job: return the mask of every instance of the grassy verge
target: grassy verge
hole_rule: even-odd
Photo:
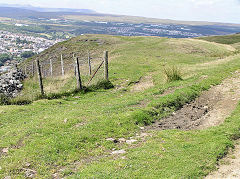
[[[173,130],[157,132],[153,132],[153,137],[148,138],[146,142],[140,144],[140,146],[128,149],[126,154],[117,157],[104,158],[97,162],[96,161],[86,167],[79,167],[77,174],[70,177],[71,178],[83,177],[84,178],[129,178],[129,176],[133,177],[150,178],[201,178],[205,176],[210,172],[216,169],[217,161],[227,153],[229,147],[233,147],[233,141],[240,137],[240,124],[239,120],[240,116],[240,104],[231,117],[226,120],[225,123],[217,127],[202,131],[183,131]]]

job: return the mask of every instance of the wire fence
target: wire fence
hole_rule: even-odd
[[[29,77],[24,83],[24,88],[20,96],[24,97],[31,100],[35,98],[40,95],[44,95],[60,93],[65,93],[70,92],[76,90],[80,90],[89,86],[94,85],[104,80],[108,80],[108,51],[104,51],[103,55],[99,55],[103,53],[87,52],[83,54],[70,53],[68,54],[59,54],[52,58],[42,59],[39,57],[34,61],[30,61],[25,63],[20,69]]]

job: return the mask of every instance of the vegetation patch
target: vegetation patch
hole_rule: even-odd
[[[165,67],[163,71],[164,75],[166,76],[166,80],[169,82],[175,81],[182,80],[182,74],[181,69],[175,66],[168,66],[170,67]]]

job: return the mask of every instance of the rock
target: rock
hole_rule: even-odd
[[[105,140],[110,141],[111,141],[115,143],[118,143],[119,141],[113,138],[109,138]]]
[[[144,127],[140,127],[141,131],[142,130],[146,129]]]
[[[7,176],[2,179],[11,179],[11,176]]]
[[[113,155],[122,154],[126,153],[126,151],[122,149],[122,150],[113,151],[112,153]]]
[[[8,148],[3,148],[2,151],[4,153],[8,153],[9,148],[8,150]]]
[[[26,163],[25,165],[26,167],[30,167],[32,165],[30,163]]]
[[[26,75],[21,71],[17,69],[11,69],[9,72],[4,74],[0,76],[0,94],[2,94],[8,97],[13,98],[11,97],[16,97],[21,90],[22,90],[23,86],[22,82],[26,77]]]
[[[25,169],[25,176],[28,178],[34,178],[36,173],[36,171],[34,170],[29,169]]]
[[[112,141],[112,142],[116,139],[112,138],[107,138],[106,141]]]
[[[55,173],[51,176],[54,178],[58,178],[58,173]]]
[[[150,135],[146,133],[142,133],[141,135],[140,133],[140,137],[146,137]]]
[[[126,143],[130,145],[138,141],[134,139],[130,139],[132,140],[127,140]]]
[[[120,138],[118,139],[120,143],[126,142],[126,139],[124,138]]]
[[[204,109],[208,109],[209,107],[208,106],[204,106]]]
[[[68,120],[66,119],[64,119],[64,123],[67,123]]]

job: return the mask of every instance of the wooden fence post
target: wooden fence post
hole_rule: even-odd
[[[74,75],[77,76],[76,67],[76,61],[74,64]],[[73,59],[75,62],[75,54],[73,54]]]
[[[49,60],[50,64],[50,74],[52,78],[53,76],[53,68],[52,59]]]
[[[105,80],[109,81],[109,77],[108,64],[108,51],[104,51],[104,72]]]
[[[34,76],[35,70],[34,66],[34,62],[32,62],[32,76]]]
[[[61,53],[61,67],[62,71],[62,75],[63,77],[65,73],[64,70],[64,66],[63,55]]]
[[[39,60],[37,60],[36,63],[38,73],[39,83],[41,94],[43,97],[44,93],[43,87],[42,76],[41,69]]]
[[[78,57],[74,58],[76,59],[76,64],[77,78],[77,88],[81,90],[82,90],[82,86],[81,77],[80,70],[79,61]]]
[[[88,58],[89,72],[90,77],[92,73],[91,61],[91,57],[89,51],[88,54]]]
[[[44,77],[44,75],[43,64],[41,65],[39,65],[41,73],[41,76]]]
[[[25,70],[25,75],[27,75],[27,65],[25,65],[24,72]]]

